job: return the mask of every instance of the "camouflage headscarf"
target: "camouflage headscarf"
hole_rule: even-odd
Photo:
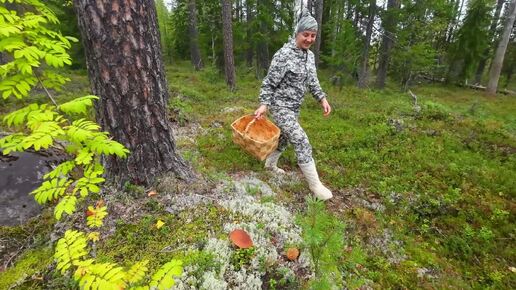
[[[305,8],[303,8],[303,10],[300,16],[300,18],[297,25],[295,34],[308,30],[312,31],[316,31],[318,30],[318,26],[317,22],[315,18],[311,16],[310,12]]]

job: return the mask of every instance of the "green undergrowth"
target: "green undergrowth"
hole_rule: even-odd
[[[228,214],[224,209],[214,206],[199,206],[174,214],[154,214],[146,216],[136,223],[128,223],[118,220],[115,233],[106,240],[100,241],[97,246],[97,253],[98,259],[123,264],[129,264],[144,260],[149,260],[148,269],[154,270],[173,258],[183,259],[188,256],[187,261],[201,259],[200,254],[187,253],[190,248],[202,248],[207,239],[213,235],[221,235],[223,223],[227,222]],[[158,229],[156,225],[158,219],[165,223]]]
[[[377,289],[509,289],[516,285],[514,239],[516,171],[516,99],[512,96],[485,97],[481,92],[460,88],[428,85],[411,89],[417,97],[417,109],[410,94],[393,89],[383,91],[361,90],[351,87],[336,88],[330,85],[324,71],[320,80],[334,111],[328,118],[323,117],[320,106],[308,95],[301,111],[300,121],[310,139],[321,178],[337,196],[346,194],[343,203],[329,206],[347,225],[339,268],[344,282],[352,290],[368,284]],[[263,170],[263,164],[233,145],[230,124],[240,116],[251,113],[257,108],[260,82],[254,78],[253,70],[238,68],[237,89],[233,92],[227,91],[223,76],[210,67],[196,73],[187,62],[166,67],[171,95],[169,102],[170,119],[182,128],[199,124],[202,129],[192,142],[179,138],[178,143],[185,157],[195,169],[209,179],[225,179],[229,173],[256,172],[265,179],[271,176]],[[202,251],[184,252],[195,244],[200,250],[209,235],[219,235],[228,215],[218,207],[202,206],[187,212],[168,214],[156,203],[156,210],[134,223],[117,221],[115,233],[97,243],[96,254],[99,261],[116,261],[126,265],[149,258],[151,270],[173,257],[183,259],[184,263],[202,265],[198,271],[214,269],[214,258]],[[47,262],[51,259],[49,251],[40,244],[16,258],[16,264],[0,274],[1,286],[21,278],[21,269],[30,267],[31,256]],[[274,201],[291,201],[292,197],[309,193],[304,184],[292,183],[278,189],[279,195]],[[290,147],[280,159],[279,166],[290,171],[298,171],[294,151]],[[374,209],[353,203],[358,188],[364,191],[366,201],[376,200],[384,209]],[[86,75],[71,73],[71,90],[87,91]],[[17,103],[0,103],[0,114],[22,105]],[[166,223],[161,229],[155,227],[157,219]],[[42,270],[33,266],[35,272],[25,271],[28,275]]]
[[[384,286],[391,285],[434,287],[449,285],[454,288],[505,287],[516,282],[511,267],[516,255],[510,246],[513,241],[514,191],[516,187],[516,118],[513,113],[516,109],[516,99],[512,96],[485,97],[481,92],[454,87],[426,86],[411,89],[417,97],[417,109],[413,98],[407,93],[388,89],[384,91],[362,90],[351,87],[335,88],[322,78],[322,84],[329,96],[333,111],[329,118],[323,117],[319,106],[307,95],[299,120],[309,136],[322,180],[337,193],[359,187],[378,197],[386,209],[384,213],[374,212],[379,234],[384,229],[394,230],[396,240],[401,241],[407,258],[399,263],[384,262],[368,259],[360,276]],[[210,71],[199,72],[183,71],[180,66],[169,70],[169,79],[182,96],[179,103],[188,108],[187,117],[200,123],[207,131],[197,139],[198,167],[229,172],[251,171],[263,173],[262,164],[232,144],[230,124],[243,114],[252,113],[258,105],[259,81],[242,81],[234,93],[221,91],[223,80],[209,79]],[[295,155],[290,148],[280,160],[279,167],[297,171]],[[282,188],[287,195],[299,193],[301,186]],[[357,231],[360,243],[368,244],[366,235]],[[369,248],[368,254],[386,255]],[[356,218],[345,213],[342,218]]]

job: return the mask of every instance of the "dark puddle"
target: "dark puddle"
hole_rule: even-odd
[[[55,164],[59,158],[54,154],[46,152],[26,152],[12,153],[5,156],[0,151],[0,225],[17,225],[25,223],[30,218],[36,216],[41,212],[42,208],[34,199],[34,196],[28,193],[37,188],[42,182],[44,175],[51,170],[51,164]]]

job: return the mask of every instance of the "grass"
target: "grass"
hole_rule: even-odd
[[[385,213],[375,213],[380,232],[385,229],[394,229],[396,239],[403,243],[407,258],[401,263],[379,262],[369,258],[364,268],[369,270],[361,274],[361,278],[370,279],[381,288],[397,286],[405,287],[440,288],[447,284],[452,288],[491,288],[508,287],[516,282],[514,275],[509,269],[515,258],[514,251],[510,250],[514,233],[513,221],[516,172],[515,147],[516,120],[513,113],[516,109],[516,99],[512,96],[487,97],[477,91],[431,85],[413,88],[421,110],[418,114],[413,108],[413,100],[408,94],[393,90],[379,91],[345,87],[341,90],[332,87],[323,78],[322,82],[334,111],[329,118],[324,118],[317,104],[308,96],[303,106],[300,121],[310,138],[322,179],[337,193],[359,187],[379,196],[386,207]],[[229,124],[243,113],[252,113],[258,104],[259,82],[248,80],[247,75],[233,94],[223,90],[223,80],[207,81],[207,72],[185,71],[179,66],[169,70],[169,78],[173,92],[176,88],[183,96],[181,103],[188,108],[191,119],[199,121],[208,132],[198,139],[197,148],[202,156],[197,160],[203,167],[230,172],[247,171],[262,171],[261,164],[232,144]],[[279,165],[295,171],[297,162],[290,149],[280,161]],[[429,268],[436,274],[418,277],[417,269]],[[368,250],[365,255],[383,255],[368,247],[365,237],[362,246]],[[392,194],[398,194],[402,197],[397,203],[390,202]],[[209,127],[215,121],[221,123],[224,127]],[[356,220],[356,216],[347,214],[341,218]],[[463,234],[465,228],[471,229],[470,235]],[[229,113],[227,108],[243,108]],[[196,74],[185,82],[185,75]],[[402,125],[396,128],[391,121],[396,121]],[[358,231],[352,234],[360,237],[364,234]]]
[[[310,139],[321,178],[338,196],[359,188],[377,198],[386,210],[373,210],[354,205],[352,200],[346,201],[352,208],[333,213],[348,224],[344,249],[348,254],[340,267],[349,288],[356,288],[368,283],[378,289],[401,288],[510,289],[516,285],[516,277],[512,269],[516,256],[514,249],[514,225],[516,177],[516,116],[516,99],[512,96],[485,97],[481,92],[459,88],[428,85],[413,88],[421,108],[419,113],[414,110],[412,98],[408,94],[390,89],[383,91],[331,87],[323,71],[321,80],[333,109],[332,115],[326,119],[313,99],[307,97],[302,109],[300,120]],[[255,171],[266,176],[261,164],[232,143],[230,124],[241,115],[251,113],[257,108],[260,83],[248,70],[239,67],[237,88],[233,93],[227,90],[223,77],[210,67],[196,73],[186,62],[166,67],[171,95],[169,106],[173,118],[181,126],[197,123],[204,129],[194,142],[178,142],[188,159],[198,171],[207,176]],[[98,245],[98,255],[110,261],[128,262],[145,258],[153,258],[152,268],[170,258],[172,254],[160,252],[172,238],[183,244],[202,242],[208,229],[220,228],[219,212],[214,208],[200,208],[189,222],[186,217],[148,216],[135,224],[120,221],[112,237]],[[17,259],[15,266],[0,274],[0,281],[16,281],[22,273],[18,270],[28,266],[27,257],[38,257],[50,254],[36,247]],[[279,200],[290,201],[292,196],[309,193],[304,185],[296,184],[280,188]],[[73,80],[64,99],[71,97],[70,92],[87,94],[86,76],[71,74]],[[289,149],[281,158],[279,166],[289,170],[298,170],[293,150]],[[201,262],[209,265],[213,260],[200,254],[191,259],[191,263]],[[0,106],[1,113],[23,104],[10,101]],[[158,232],[152,227],[158,217],[168,225]],[[403,257],[393,262],[393,255]]]

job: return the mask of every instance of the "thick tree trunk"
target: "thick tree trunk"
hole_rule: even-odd
[[[101,98],[95,104],[97,120],[103,129],[109,132],[115,140],[125,145],[131,152],[126,160],[109,156],[104,159],[107,179],[119,187],[126,182],[141,185],[151,185],[156,177],[165,172],[172,171],[179,177],[188,180],[194,177],[192,171],[176,150],[172,129],[167,117],[168,90],[162,60],[154,1],[131,0],[103,1],[73,0],[84,45],[90,82],[93,93]]]
[[[501,10],[506,0],[497,0],[497,3],[492,21],[489,32],[489,35],[491,38],[490,44],[484,51],[478,65],[475,76],[475,83],[480,84],[481,80],[491,49],[495,45],[496,41],[495,40],[496,30],[498,23]]]
[[[314,50],[315,62],[316,66],[318,66],[320,61],[320,52],[322,37],[322,28],[323,30],[322,24],[322,20],[324,5],[324,0],[316,0],[316,19],[318,24],[318,28]]]
[[[386,14],[385,18],[383,22],[384,32],[380,49],[379,65],[377,73],[376,86],[377,88],[382,89],[385,87],[385,83],[387,75],[389,61],[390,59],[390,54],[394,41],[396,25],[397,20],[393,12],[393,9],[398,9],[400,6],[400,0],[388,0]]]
[[[312,15],[313,9],[313,1],[315,0],[307,0],[307,9]]]
[[[516,0],[512,0],[512,1],[508,9],[507,17],[502,36],[495,53],[492,63],[489,75],[489,79],[486,91],[490,95],[495,95],[497,88],[505,54],[516,17]]]
[[[189,21],[188,23],[189,41],[191,60],[192,64],[196,70],[200,70],[204,67],[201,56],[199,45],[197,23],[197,11],[196,4],[195,0],[188,0],[188,11],[189,17],[188,15]]]
[[[232,19],[232,15],[231,10],[232,6],[231,4],[231,0],[221,0],[222,8],[223,35],[224,57],[224,62],[226,82],[232,91],[235,89],[236,81],[234,61],[233,44]]]
[[[368,23],[366,29],[366,35],[364,41],[364,46],[362,50],[361,61],[359,66],[358,77],[358,82],[357,86],[360,88],[365,88],[368,86],[369,76],[369,56],[370,44],[376,11],[376,0],[370,0],[368,15]]]

